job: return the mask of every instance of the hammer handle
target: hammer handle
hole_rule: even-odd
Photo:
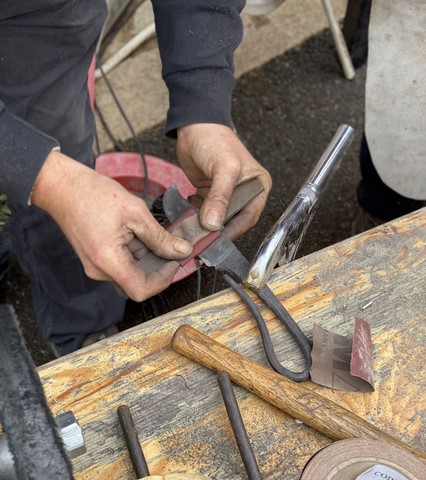
[[[352,412],[299,384],[294,382],[255,362],[246,357],[231,350],[188,325],[182,325],[175,333],[172,340],[172,348],[180,354],[216,372],[222,371],[227,372],[232,381],[293,417],[298,419],[333,440],[337,440],[358,437],[366,437],[384,441],[411,452],[421,459],[426,460],[426,454],[389,435]]]

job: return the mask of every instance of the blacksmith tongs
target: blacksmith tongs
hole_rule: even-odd
[[[306,336],[281,303],[269,288],[266,283],[272,269],[283,257],[287,262],[293,259],[315,211],[315,206],[328,181],[337,169],[341,159],[353,137],[353,129],[348,126],[341,126],[335,135],[309,178],[288,208],[275,225],[262,244],[252,266],[223,232],[211,232],[194,246],[194,251],[191,258],[196,254],[205,264],[225,273],[223,278],[248,306],[258,325],[267,359],[274,370],[292,380],[300,382],[309,379],[309,371],[311,367],[311,344]],[[286,328],[301,349],[306,362],[305,368],[299,372],[294,372],[282,366],[276,356],[266,324],[258,307],[244,288],[244,284],[253,290],[274,313]],[[182,197],[176,188],[172,187],[167,190],[164,196],[163,204],[166,215],[172,224],[171,232],[190,240],[194,239],[194,232],[198,233],[201,228],[197,219],[197,224],[185,225],[190,216],[193,220],[197,213],[188,201]],[[237,187],[231,200],[231,207],[227,210],[232,212],[227,219],[245,206],[241,198],[253,197],[258,194],[262,187],[259,181],[255,179]],[[146,271],[154,269],[158,260],[151,253],[138,262],[139,266]]]

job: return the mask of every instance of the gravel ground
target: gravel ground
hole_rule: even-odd
[[[349,237],[351,222],[357,207],[355,191],[359,176],[357,163],[364,118],[364,92],[365,72],[362,67],[353,81],[348,81],[343,78],[331,36],[328,30],[244,76],[237,83],[233,103],[233,117],[239,135],[255,157],[268,168],[275,183],[264,213],[257,226],[236,243],[247,258],[252,258],[265,234],[288,205],[341,123],[348,123],[356,129],[356,138],[342,165],[319,208],[297,256],[303,256]],[[28,348],[36,364],[40,365],[54,359],[50,349],[41,339],[35,322],[31,304],[31,293],[28,280],[13,259],[12,266],[2,283],[0,293],[0,302],[13,304],[21,325]],[[170,287],[162,296],[140,304],[129,302],[125,317],[119,328],[123,330],[166,312],[196,301],[197,295],[198,275],[194,275]],[[146,152],[175,162],[174,143],[163,136],[163,124],[140,136]],[[207,296],[212,292],[213,280],[212,272],[206,268],[201,268],[201,296]],[[219,281],[215,289],[223,288],[223,283]]]

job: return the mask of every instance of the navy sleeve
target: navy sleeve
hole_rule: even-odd
[[[193,123],[216,123],[231,126],[231,99],[235,81],[234,77],[233,54],[241,41],[243,28],[240,13],[245,4],[245,0],[152,0],[155,17],[157,36],[163,66],[162,74],[169,91],[170,104],[167,118],[166,133],[170,136],[176,136],[176,128]]]
[[[37,130],[27,123],[10,112],[0,100],[0,193],[5,194],[13,201],[23,205],[27,205],[31,194],[34,183],[45,159],[50,152],[56,147],[58,147],[58,142],[51,137]]]

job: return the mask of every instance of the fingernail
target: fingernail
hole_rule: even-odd
[[[222,225],[222,219],[218,212],[215,210],[209,209],[206,213],[204,219],[205,224],[210,227],[215,229],[219,229]]]
[[[191,243],[181,240],[183,241],[176,242],[175,245],[175,251],[183,255],[189,255],[192,250],[192,246]]]

